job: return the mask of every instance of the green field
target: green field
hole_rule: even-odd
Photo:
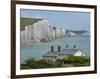
[[[79,67],[90,66],[90,57],[86,56],[82,57],[83,56],[78,57],[80,56],[68,56],[70,57],[66,57],[62,59],[59,59],[55,61],[48,61],[43,59],[37,60],[33,59],[35,58],[30,58],[25,61],[25,62],[21,64],[21,69],[34,69],[47,68],[53,68],[66,67]]]
[[[24,30],[26,25],[31,25],[43,19],[31,18],[25,18],[21,17],[20,20],[21,29],[20,27],[21,32],[23,30]]]

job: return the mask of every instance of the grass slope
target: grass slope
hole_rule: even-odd
[[[27,18],[21,17],[20,20],[21,29],[20,27],[21,32],[23,30],[24,30],[26,25],[31,25],[43,19],[35,18]]]

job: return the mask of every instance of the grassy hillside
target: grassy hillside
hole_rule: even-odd
[[[25,18],[21,17],[20,20],[21,30],[20,28],[21,31],[24,30],[26,25],[31,25],[43,19],[31,18]]]

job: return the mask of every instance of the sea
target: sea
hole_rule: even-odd
[[[21,54],[20,59],[21,63],[22,63],[26,60],[32,57],[33,58],[37,60],[42,59],[42,56],[46,53],[52,49],[50,49],[52,45],[53,47],[54,45],[54,51],[57,51],[57,47],[60,46],[61,46],[61,50],[64,49],[66,49],[66,44],[67,45],[69,46],[67,49],[73,49],[73,45],[76,45],[76,48],[83,51],[88,57],[90,54],[90,36],[88,35],[83,35],[85,36],[80,35],[78,36],[67,36],[57,39],[54,40],[50,42],[40,42],[36,43],[32,42],[27,44],[22,44],[21,42],[20,49],[20,56]]]

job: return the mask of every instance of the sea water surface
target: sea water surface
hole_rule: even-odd
[[[60,46],[61,46],[61,49],[66,49],[66,45],[70,45],[69,46],[67,49],[73,48],[73,45],[76,45],[76,48],[82,50],[85,54],[89,56],[90,54],[90,36],[88,35],[84,36],[67,36],[57,39],[53,40],[55,41],[47,42],[43,42],[35,43],[25,44],[21,44],[20,49],[21,57],[20,55],[21,63],[22,63],[26,60],[31,57],[35,58],[36,60],[41,59],[43,55],[49,51],[50,51],[51,46],[54,46],[54,50],[57,51],[57,47]]]

